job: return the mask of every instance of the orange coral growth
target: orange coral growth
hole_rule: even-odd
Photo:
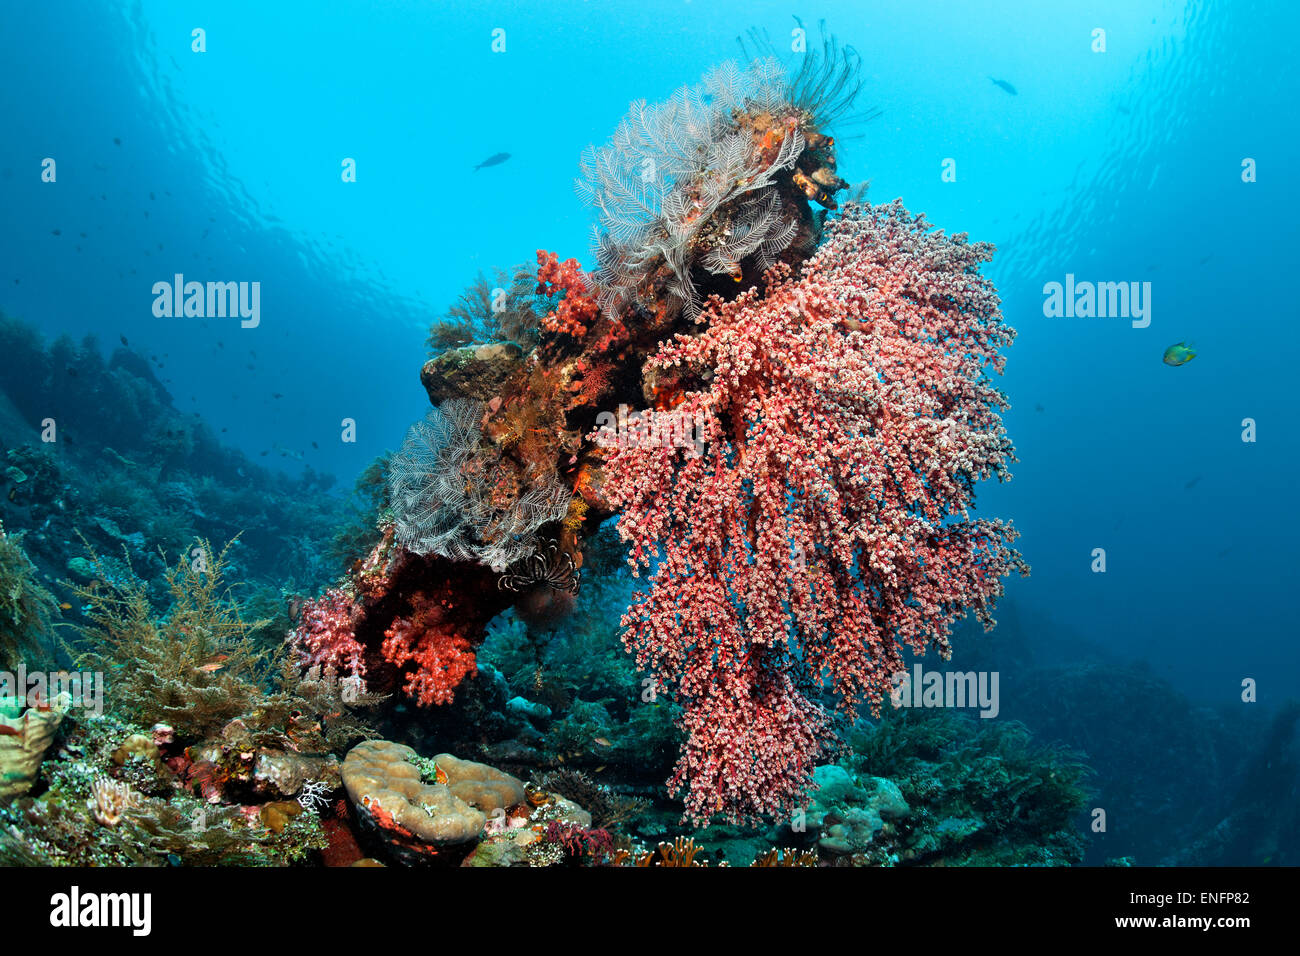
[[[471,642],[457,632],[457,603],[451,595],[431,596],[423,592],[418,592],[411,597],[411,612],[409,616],[397,618],[385,632],[382,653],[387,660],[400,666],[409,662],[416,664],[418,668],[407,676],[404,690],[422,706],[450,703],[454,698],[454,690],[467,675],[477,673],[475,653]]]
[[[548,296],[563,292],[563,297],[554,311],[543,318],[540,323],[545,330],[558,334],[567,334],[576,339],[582,338],[597,318],[599,311],[598,304],[588,291],[588,283],[582,275],[580,265],[576,259],[571,258],[560,264],[557,254],[538,250],[538,294]]]

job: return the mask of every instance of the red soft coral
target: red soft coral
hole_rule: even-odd
[[[544,317],[541,322],[543,328],[556,334],[567,334],[576,339],[582,338],[597,318],[599,311],[598,304],[588,291],[589,287],[577,260],[571,258],[559,264],[558,254],[537,250],[538,270],[537,294],[548,296],[563,292],[563,297],[557,305],[555,311]]]
[[[404,690],[422,706],[450,703],[454,698],[454,690],[467,675],[477,673],[473,644],[456,631],[458,604],[447,593],[440,596],[418,592],[411,597],[411,611],[409,615],[395,619],[385,632],[382,650],[385,659],[400,667],[409,663],[417,666],[407,674]]]

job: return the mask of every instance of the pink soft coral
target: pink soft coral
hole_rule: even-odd
[[[650,584],[624,617],[626,643],[661,688],[676,686],[688,738],[670,785],[685,794],[687,816],[701,824],[717,813],[739,821],[800,806],[829,732],[830,716],[819,700],[829,690],[849,715],[864,701],[877,711],[906,646],[921,654],[932,644],[947,656],[950,626],[972,608],[986,626],[1004,574],[1023,568],[1009,525],[969,518],[975,480],[1004,473],[1014,454],[997,415],[1006,403],[986,372],[1002,370],[1000,350],[1015,334],[1003,324],[996,292],[977,269],[991,258],[992,246],[936,232],[897,203],[850,208],[827,227],[826,239],[796,279],[782,266],[769,273],[766,295],[752,289],[729,304],[715,298],[698,320],[706,329],[666,343],[648,365],[652,373],[713,374],[706,390],[676,393],[677,407],[646,413],[609,452],[607,496],[622,512],[618,528],[631,545],[633,566],[661,557]],[[674,432],[669,420],[702,421],[705,451],[650,438]]]
[[[350,594],[339,588],[331,588],[320,597],[303,605],[298,625],[290,635],[290,642],[303,668],[315,666],[329,668],[359,678],[365,674],[364,647],[356,638],[354,630],[360,609]]]

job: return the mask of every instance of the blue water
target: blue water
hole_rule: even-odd
[[[736,34],[757,25],[782,44],[797,12],[809,27],[819,18],[865,55],[865,101],[883,112],[857,139],[840,139],[840,172],[882,202],[898,196],[939,226],[998,244],[990,271],[1019,336],[1007,361],[1008,427],[1020,457],[1013,482],[981,490],[981,512],[1014,519],[1033,577],[1009,583],[1009,600],[1039,657],[1068,661],[1086,645],[1145,662],[1194,700],[1232,706],[1251,677],[1264,703],[1300,694],[1300,662],[1294,617],[1298,532],[1292,480],[1298,460],[1293,275],[1297,230],[1294,38],[1300,9],[1282,2],[1119,0],[1110,2],[832,3],[794,10],[785,4],[584,2],[440,4],[311,2],[178,4],[154,1],[67,7],[7,4],[0,18],[0,49],[7,79],[0,87],[0,309],[54,333],[90,334],[157,356],[178,408],[196,412],[251,456],[279,447],[304,455],[263,459],[291,471],[306,463],[350,481],[428,408],[418,377],[428,326],[480,270],[530,261],[539,247],[586,259],[591,218],[571,189],[581,149],[606,139],[632,99],[660,100],[737,51]],[[155,318],[151,285],[180,272],[193,279],[262,282],[262,324]],[[1070,273],[1083,280],[1152,282],[1152,321],[1044,317],[1042,285]],[[1197,344],[1198,358],[1179,369],[1161,364],[1164,348],[1183,339]],[[40,181],[42,158],[57,160],[57,183]],[[206,29],[207,53],[191,52],[192,28]],[[1241,182],[1243,158],[1257,160],[1258,182]],[[340,441],[342,419],[357,421],[357,442]],[[1106,573],[1090,571],[1093,548],[1106,549]],[[474,173],[472,166],[501,151],[509,161]],[[1258,441],[1242,442],[1242,419],[1257,421]],[[343,159],[356,159],[357,182],[341,181]],[[493,29],[506,30],[506,52],[491,52]],[[1096,27],[1106,30],[1106,52],[1090,49]],[[956,182],[940,177],[948,158],[956,161]],[[1015,680],[1016,660],[1003,660],[1003,681]]]

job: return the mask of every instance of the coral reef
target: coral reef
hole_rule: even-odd
[[[352,519],[325,548],[308,518],[262,523],[215,555],[201,535],[253,512],[226,480],[198,478],[203,462],[244,473],[201,426],[177,415],[147,362],[124,348],[106,363],[92,343],[55,342],[33,385],[49,400],[63,366],[124,407],[103,429],[120,446],[100,455],[93,504],[73,508],[91,554],[62,566],[77,606],[84,664],[109,674],[113,712],[103,721],[77,720],[38,786],[5,813],[11,851],[80,862],[328,861],[350,865],[369,851],[393,863],[702,866],[705,849],[661,825],[657,786],[666,773],[692,824],[784,818],[806,807],[817,835],[791,843],[777,828],[732,857],[767,864],[922,862],[975,851],[1003,797],[955,784],[942,829],[915,767],[828,768],[838,716],[877,707],[905,652],[947,651],[950,628],[971,610],[987,626],[1005,574],[1023,569],[1009,525],[970,516],[977,481],[1005,477],[1014,453],[998,418],[1006,403],[990,382],[1012,337],[983,268],[993,248],[939,232],[898,204],[844,206],[831,125],[845,120],[859,87],[857,55],[829,40],[790,75],[771,57],[720,66],[661,105],[635,104],[608,144],[586,153],[580,188],[597,210],[596,270],[539,249],[536,269],[481,275],[429,334],[432,353],[419,372],[432,409],[356,483]],[[16,500],[59,532],[60,459],[18,448],[9,454]],[[1016,771],[1000,783],[1051,805],[1021,828],[1042,830],[1069,800],[1018,760],[1014,740],[997,751]],[[271,556],[305,577],[235,601],[224,575],[248,577]],[[279,490],[319,498],[329,485],[311,474]],[[159,538],[186,553],[165,569],[145,545]],[[330,581],[327,554],[349,568]],[[354,711],[378,706],[372,729]],[[17,349],[37,349],[6,325]],[[946,750],[929,762],[947,773]]]
[[[347,499],[331,493],[334,479],[307,466],[296,477],[264,467],[261,456],[250,456],[222,444],[226,437],[193,414],[181,413],[160,378],[162,356],[149,356],[124,345],[106,354],[93,336],[76,343],[64,335],[47,344],[30,325],[0,313],[0,394],[0,406],[14,413],[0,416],[0,519],[12,529],[25,529],[23,547],[48,583],[71,573],[66,545],[83,535],[99,553],[116,557],[125,548],[140,575],[152,581],[165,569],[158,552],[174,554],[187,549],[196,538],[240,541],[230,556],[240,576],[283,603],[280,587],[316,590],[337,573],[328,544]],[[272,447],[261,454],[293,461],[302,451]],[[57,433],[46,434],[46,420],[57,424]]]
[[[327,844],[318,809],[304,807],[298,801],[260,798],[214,766],[205,771],[164,724],[146,733],[112,715],[97,716],[73,710],[63,720],[57,752],[49,754],[41,769],[43,793],[19,797],[0,809],[0,862],[85,866],[138,865],[285,865],[308,862]],[[231,731],[226,751],[232,768],[248,753],[250,759],[272,751],[264,744],[249,751],[251,736]],[[189,792],[182,780],[196,785],[201,774],[210,791],[198,797]],[[337,770],[332,781],[323,787],[338,788]]]
[[[936,231],[901,205],[849,205],[827,220],[844,188],[828,126],[850,111],[859,85],[856,55],[828,39],[791,77],[771,57],[721,66],[662,105],[635,104],[609,144],[586,153],[580,188],[598,210],[598,270],[587,276],[577,261],[539,250],[535,291],[499,289],[514,310],[540,317],[535,341],[501,344],[483,279],[459,306],[462,329],[421,371],[433,408],[387,465],[393,528],[338,589],[309,606],[296,637],[304,663],[326,663],[383,691],[398,688],[421,705],[446,705],[477,671],[475,653],[494,614],[511,604],[535,635],[574,610],[587,539],[611,515],[652,581],[626,614],[624,641],[649,676],[648,700],[671,696],[686,743],[671,780],[694,824],[785,814],[798,807],[833,737],[831,703],[851,718],[862,703],[876,709],[905,649],[946,653],[951,626],[972,610],[987,627],[1005,575],[1024,569],[1009,525],[970,517],[976,481],[1005,477],[1014,453],[998,418],[1006,402],[991,382],[1015,333],[1003,324],[994,287],[980,272],[993,247]],[[575,702],[544,731],[557,753],[602,738],[600,701]],[[520,712],[548,721],[522,688]]]
[[[1091,772],[1078,752],[1060,746],[1035,744],[1023,724],[980,720],[943,710],[909,710],[888,713],[879,723],[859,728],[851,737],[853,774],[840,767],[831,772],[841,785],[815,795],[814,809],[824,812],[832,849],[844,864],[1043,865],[1070,865],[1082,861],[1084,847],[1079,819],[1088,796],[1084,783]]]

